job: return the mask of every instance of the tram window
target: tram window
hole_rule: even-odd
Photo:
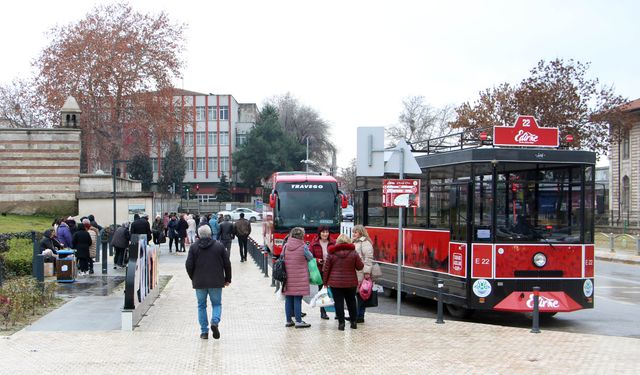
[[[491,241],[491,234],[493,205],[492,176],[491,174],[483,174],[481,175],[476,175],[474,186],[474,221],[473,219],[474,228],[473,233],[475,241]]]
[[[580,226],[582,219],[580,213],[581,187],[580,183],[582,176],[580,168],[522,164],[510,169],[514,172],[509,172],[509,165],[503,167],[498,176],[496,196],[496,240],[501,241],[530,242],[563,242],[576,243],[580,241]]]
[[[589,166],[585,168],[585,205],[584,214],[585,212],[584,223],[585,233],[584,242],[589,243],[593,243],[594,239],[594,232],[590,229],[594,227],[595,203],[595,188],[594,181],[595,177],[594,174],[595,172],[593,166]]]

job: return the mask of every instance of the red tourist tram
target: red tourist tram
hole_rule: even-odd
[[[540,312],[552,314],[594,307],[594,181],[596,156],[593,152],[558,149],[557,130],[549,145],[531,144],[548,136],[542,134],[553,128],[538,128],[531,116],[532,126],[523,126],[522,116],[514,126],[494,130],[493,141],[509,147],[496,147],[485,141],[467,145],[463,135],[457,135],[460,144],[447,146],[446,139],[431,140],[416,160],[422,172],[419,176],[409,176],[420,180],[419,207],[404,209],[401,263],[401,291],[429,298],[437,296],[437,279],[444,280],[443,301],[452,315],[463,316],[475,310],[496,310],[526,312],[532,311],[532,287],[540,286]],[[378,282],[386,288],[395,289],[397,285],[398,207],[384,207],[382,189],[384,179],[397,179],[399,175],[389,175],[382,177],[357,177],[356,222],[365,225],[374,244],[374,254],[384,273]]]
[[[319,226],[323,225],[329,227],[332,239],[337,237],[340,231],[341,209],[347,207],[347,200],[339,190],[335,177],[309,172],[276,172],[265,182],[264,191],[264,202],[269,203],[264,205],[263,218],[263,227],[264,245],[271,255],[276,257],[280,255],[285,238],[293,227],[303,227],[306,233],[305,241],[310,242],[316,234]]]

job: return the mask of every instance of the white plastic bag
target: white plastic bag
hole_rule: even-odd
[[[276,299],[278,301],[283,301],[285,300],[285,296],[282,292],[282,288],[278,288],[275,293]]]
[[[312,307],[325,307],[331,306],[335,305],[333,299],[329,296],[327,288],[324,288],[319,291],[314,296],[311,300],[310,305]]]
[[[383,286],[378,284],[376,284],[374,283],[372,290],[373,291],[380,293],[383,293],[384,291]]]

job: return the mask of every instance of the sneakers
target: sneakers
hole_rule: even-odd
[[[301,312],[301,317],[305,317],[307,314],[303,312]]]
[[[211,325],[212,337],[215,339],[219,339],[220,337],[220,332],[217,325]]]
[[[295,324],[295,328],[309,328],[311,325],[303,321],[299,322],[296,322]]]
[[[292,321],[288,321],[285,325],[285,327],[292,327],[296,324]]]
[[[330,319],[328,315],[326,314],[321,314],[321,319],[325,320],[329,320]]]
[[[201,333],[200,336],[201,339],[208,339],[208,333]]]

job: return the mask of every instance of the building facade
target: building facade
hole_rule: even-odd
[[[613,140],[610,146],[609,158],[610,162],[610,193],[609,197],[610,219],[612,225],[636,226],[640,224],[640,98],[624,105],[621,109],[628,114],[626,127],[621,128],[620,141]]]
[[[240,103],[231,95],[222,95],[206,94],[177,89],[174,98],[174,109],[180,122],[176,140],[183,147],[186,164],[186,172],[184,183],[188,185],[192,194],[197,194],[203,202],[213,198],[217,192],[219,182],[223,179],[229,182],[230,191],[235,198],[247,198],[254,193],[242,187],[233,159],[233,153],[247,140],[247,135],[258,119],[258,109],[256,103]],[[157,144],[151,153],[154,176],[154,183],[157,183],[162,169],[162,156],[164,151]]]

